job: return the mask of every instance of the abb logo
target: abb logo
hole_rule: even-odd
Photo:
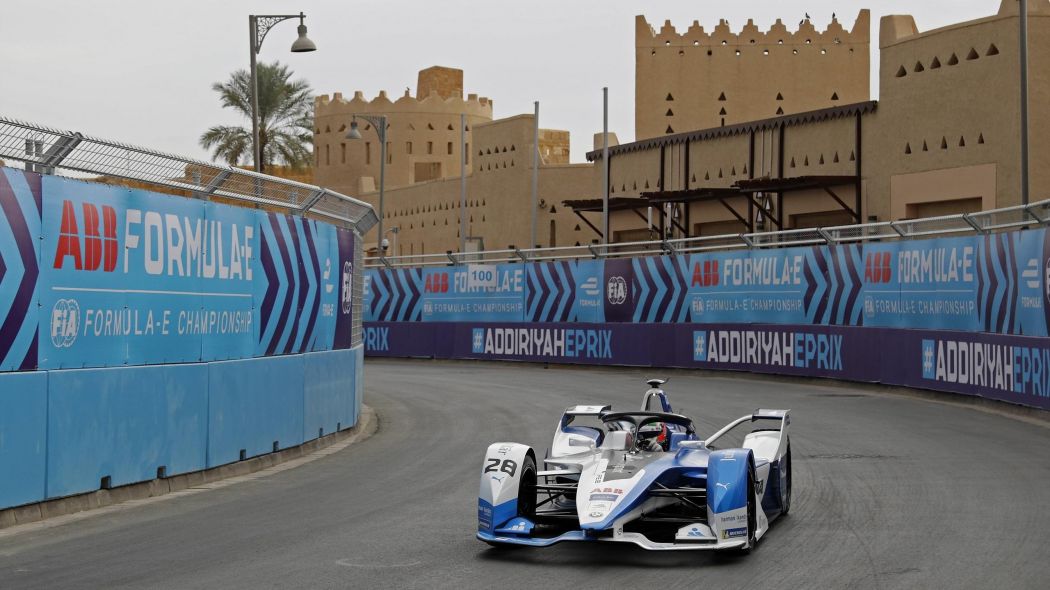
[[[116,228],[117,221],[115,209],[109,206],[101,206],[101,212],[94,204],[82,203],[82,217],[83,237],[80,232],[75,206],[70,200],[64,200],[58,241],[53,264],[54,269],[63,269],[67,258],[71,258],[75,269],[95,271],[101,267],[104,272],[114,272],[119,253]]]
[[[720,278],[719,261],[706,260],[702,264],[698,263],[694,265],[692,280],[692,287],[709,287],[718,286],[720,283]]]
[[[427,276],[425,284],[424,292],[429,293],[447,293],[449,290],[449,282],[447,273],[438,273]]]
[[[867,255],[865,261],[865,282],[872,283],[890,283],[892,279],[891,256],[891,252],[885,252],[881,253],[872,253]]]

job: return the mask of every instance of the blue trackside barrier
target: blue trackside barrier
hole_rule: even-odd
[[[250,457],[272,452],[275,441],[280,449],[303,443],[304,387],[304,355],[211,363],[209,367],[209,418],[208,467],[238,461],[242,449]]]
[[[48,445],[48,474],[47,497],[59,497],[98,488],[103,477],[109,477],[112,487],[156,478],[158,467],[164,467],[169,475],[205,469],[205,459],[208,419],[209,377],[207,367],[203,364],[145,367],[49,371]]]
[[[192,199],[0,167],[0,509],[205,469],[291,447],[355,425],[360,408],[363,349],[354,339],[354,292],[362,280],[353,265],[360,246],[356,225],[368,220],[335,216],[340,226],[301,216]],[[318,203],[335,193],[296,184],[287,210],[300,211],[302,197]],[[368,206],[340,196],[341,202],[374,219]]]
[[[37,501],[44,498],[46,479],[48,374],[41,372],[27,373],[0,373],[0,466],[0,507],[13,506]]]
[[[0,373],[0,504],[0,509],[99,489],[104,477],[108,485],[117,486],[150,480],[161,474],[171,476],[226,464],[246,458],[272,452],[275,441],[282,450],[356,425],[362,401],[363,347],[351,349],[234,361],[161,366]]]

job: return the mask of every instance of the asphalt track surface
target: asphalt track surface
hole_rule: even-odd
[[[692,415],[703,434],[758,407],[791,408],[795,498],[791,515],[776,523],[751,556],[725,557],[699,552],[648,552],[630,545],[566,543],[545,549],[494,550],[475,540],[477,487],[483,452],[490,442],[510,440],[533,444],[542,456],[564,406],[605,401],[623,410],[637,407],[648,371],[632,369],[572,369],[522,365],[369,360],[366,365],[367,401],[380,415],[380,431],[373,437],[299,468],[205,493],[164,501],[49,529],[0,538],[0,588],[611,588],[616,587],[841,588],[1046,588],[1050,575],[1046,533],[1050,528],[1050,428],[987,411],[926,399],[816,383],[674,372],[667,389],[678,411]]]

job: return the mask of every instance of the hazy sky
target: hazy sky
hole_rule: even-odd
[[[306,13],[309,32],[319,51],[293,55],[287,50],[296,37],[296,20],[279,24],[265,39],[260,60],[286,62],[319,93],[363,91],[371,99],[383,88],[396,98],[409,86],[415,91],[417,70],[436,64],[465,69],[465,91],[494,98],[496,118],[532,111],[532,101],[541,101],[541,126],[572,131],[572,161],[581,161],[601,123],[601,87],[610,87],[610,127],[624,142],[633,139],[634,15],[643,14],[657,27],[669,18],[681,32],[697,19],[708,31],[724,17],[737,32],[750,16],[764,30],[779,16],[793,30],[806,11],[822,31],[835,11],[845,27],[851,28],[860,7],[872,8],[873,68],[877,68],[878,20],[884,14],[914,14],[921,31],[997,13],[1000,0],[759,0],[711,1],[535,0],[522,2],[439,0],[255,0],[168,0],[3,0],[0,4],[0,115],[202,158],[208,157],[196,140],[209,125],[239,121],[232,112],[222,110],[210,84],[225,79],[232,70],[248,67],[248,14]]]

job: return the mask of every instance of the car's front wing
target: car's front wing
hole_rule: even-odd
[[[672,543],[654,542],[641,533],[631,532],[620,532],[611,536],[592,536],[581,530],[573,530],[554,537],[546,538],[539,538],[526,536],[493,534],[485,532],[477,532],[477,539],[487,542],[538,547],[546,547],[562,542],[582,541],[589,542],[613,542],[632,543],[645,549],[662,551],[671,550],[715,550],[738,549],[746,545],[747,539],[735,539],[720,541],[713,539],[706,541]]]

